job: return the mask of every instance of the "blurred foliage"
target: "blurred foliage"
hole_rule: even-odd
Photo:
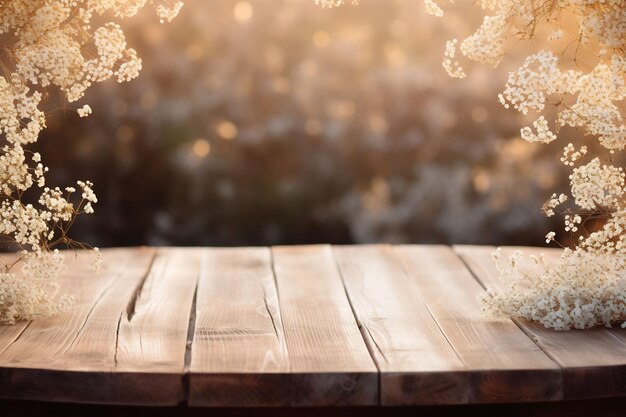
[[[357,7],[321,9],[306,0],[189,0],[177,20],[162,27],[150,13],[126,24],[130,42],[144,60],[142,76],[128,85],[107,84],[93,88],[86,98],[95,112],[86,120],[67,110],[50,111],[49,127],[39,144],[54,176],[51,182],[63,184],[76,177],[93,180],[100,200],[95,215],[78,221],[73,237],[99,246],[151,244],[186,245],[255,245],[260,244],[402,242],[520,244],[541,244],[550,226],[539,210],[553,190],[567,190],[565,170],[559,165],[560,147],[527,144],[519,139],[520,116],[501,107],[496,97],[503,87],[507,69],[473,68],[465,80],[449,79],[440,65],[445,41],[464,29],[458,19],[439,20],[426,15],[414,0],[366,0]],[[470,26],[476,22],[466,15],[463,24]]]

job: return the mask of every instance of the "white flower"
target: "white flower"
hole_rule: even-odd
[[[92,111],[89,105],[84,105],[84,106],[78,109],[77,111],[80,117],[85,117],[89,116],[92,112]]]
[[[128,81],[138,76],[142,63],[134,49],[128,47],[122,28],[115,22],[100,23],[103,18],[120,18],[133,16],[148,2],[144,0],[86,1],[11,0],[1,3],[0,34],[7,34],[4,47],[12,53],[6,54],[5,71],[0,77],[0,135],[3,139],[0,151],[0,234],[12,239],[20,249],[29,251],[20,254],[24,259],[24,273],[30,278],[24,281],[9,271],[0,274],[0,322],[11,322],[21,319],[31,319],[56,312],[68,305],[68,299],[63,297],[55,299],[57,285],[54,280],[61,272],[62,258],[57,252],[52,252],[53,240],[80,213],[93,213],[93,206],[97,201],[91,182],[77,182],[81,191],[80,198],[72,195],[77,191],[74,187],[56,188],[45,187],[48,169],[42,161],[40,153],[33,153],[31,158],[25,147],[35,143],[45,126],[45,115],[42,109],[42,89],[52,87],[61,91],[68,102],[73,102],[83,97],[90,85],[116,77],[118,82]],[[180,1],[150,0],[160,19],[169,21],[177,15],[183,5]],[[34,186],[40,188],[31,192],[37,204],[24,204],[19,197]],[[86,117],[92,113],[91,108],[86,104],[76,110],[80,117]],[[73,200],[80,200],[77,207]]]
[[[433,0],[424,0],[424,4],[426,12],[431,15],[438,17],[442,17],[444,13],[443,12],[442,8]]]
[[[566,232],[579,233],[572,249],[565,249],[557,264],[549,267],[535,259],[530,261],[545,268],[542,273],[520,271],[519,253],[504,263],[500,251],[494,257],[502,279],[510,283],[510,290],[503,293],[488,293],[483,297],[486,309],[517,318],[536,321],[556,330],[591,327],[600,324],[607,326],[619,321],[626,328],[626,178],[615,154],[626,149],[626,131],[623,114],[624,109],[626,65],[626,9],[622,0],[585,1],[575,0],[560,0],[557,7],[544,7],[531,0],[480,0],[479,5],[489,12],[477,30],[461,41],[460,50],[465,57],[492,66],[499,64],[514,41],[534,39],[538,33],[550,33],[548,40],[561,40],[565,28],[562,17],[568,15],[577,18],[579,40],[575,58],[578,69],[563,69],[567,64],[562,57],[571,60],[571,55],[542,49],[528,56],[520,68],[510,73],[504,91],[498,96],[501,104],[525,114],[536,113],[534,124],[520,129],[521,138],[531,142],[549,143],[558,139],[557,134],[561,128],[569,126],[597,139],[605,152],[584,163],[588,150],[587,145],[577,148],[571,143],[564,147],[561,162],[572,169],[570,184],[574,208],[564,211],[564,228]],[[465,75],[455,59],[457,40],[447,42],[443,63],[445,69],[453,78]],[[546,216],[554,216],[556,208],[567,201],[567,195],[554,193],[542,207]],[[521,279],[531,279],[530,289],[522,292],[515,283]],[[599,59],[590,65],[582,65],[577,61],[586,54]],[[434,15],[440,15],[437,4],[427,1],[426,6]],[[545,243],[555,242],[556,232],[548,232]],[[594,231],[588,231],[584,223],[593,219]],[[548,109],[555,116],[549,120],[544,112]]]
[[[455,60],[456,52],[456,46],[459,40],[455,39],[447,42],[446,45],[444,56],[445,57],[442,64],[449,76],[457,78],[464,78],[466,75],[459,62]]]

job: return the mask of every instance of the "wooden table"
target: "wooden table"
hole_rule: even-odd
[[[530,323],[485,318],[476,297],[487,287],[498,288],[497,274],[490,258],[493,248],[472,246],[339,246],[318,245],[263,248],[136,248],[103,250],[105,264],[98,276],[89,271],[89,258],[68,254],[67,274],[62,281],[63,291],[76,296],[76,308],[56,317],[0,327],[0,398],[75,403],[164,406],[182,404],[186,407],[219,407],[416,406],[544,402],[619,397],[626,397],[626,330],[601,328],[585,331],[555,332]],[[552,259],[559,253],[543,250]],[[539,249],[526,248],[526,252],[537,253]]]

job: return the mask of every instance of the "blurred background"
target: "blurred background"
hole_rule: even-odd
[[[440,65],[446,40],[469,33],[479,24],[480,15],[473,9],[440,20],[425,14],[421,0],[361,0],[360,5],[321,10],[310,0],[187,0],[181,14],[170,24],[161,25],[151,9],[123,23],[131,46],[138,50],[145,68],[139,78],[127,84],[107,83],[93,87],[84,101],[92,106],[94,115],[83,120],[70,110],[53,111],[39,146],[51,170],[50,185],[67,185],[79,178],[93,180],[100,201],[94,215],[81,217],[73,230],[73,238],[98,246],[151,245],[254,245],[320,243],[408,242],[542,245],[551,225],[539,209],[552,192],[567,191],[567,172],[559,162],[563,145],[534,145],[519,140],[520,116],[501,107],[496,98],[506,82],[507,66],[495,70],[477,66],[466,67],[467,79],[450,79]],[[523,51],[512,51],[511,70],[525,56]]]

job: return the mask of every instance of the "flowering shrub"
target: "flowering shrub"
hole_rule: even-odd
[[[604,150],[601,155],[590,155],[586,146],[576,147],[571,143],[564,147],[562,162],[573,170],[570,179],[572,205],[563,211],[565,231],[574,243],[565,248],[557,264],[548,265],[538,258],[532,258],[542,272],[529,275],[519,269],[519,252],[505,263],[498,251],[495,256],[502,278],[511,284],[508,292],[490,293],[483,298],[487,308],[493,312],[540,322],[547,327],[559,330],[626,323],[626,226],[625,175],[622,167],[614,166],[616,152],[623,152],[626,144],[626,131],[620,106],[626,95],[624,79],[626,74],[626,10],[623,0],[543,0],[537,1],[483,0],[478,3],[487,13],[478,29],[460,42],[456,38],[446,43],[443,66],[451,77],[465,77],[466,73],[459,61],[460,56],[495,68],[518,41],[533,41],[543,38],[554,45],[553,50],[540,50],[530,55],[518,70],[510,73],[504,91],[498,96],[502,106],[537,116],[531,126],[523,127],[520,132],[521,137],[530,142],[550,143],[566,133],[565,128],[574,128],[597,139]],[[554,195],[544,205],[545,215],[551,216],[570,199],[566,194]],[[443,1],[424,0],[427,13],[440,17],[444,15]],[[528,288],[521,290],[518,281],[527,278],[532,282]],[[325,6],[337,6],[341,1],[315,0]],[[557,242],[555,231],[546,235],[546,243]]]
[[[514,317],[537,321],[550,328],[561,330],[589,328],[600,324],[609,327],[616,322],[626,322],[626,227],[625,175],[622,167],[612,165],[616,152],[623,152],[626,144],[626,130],[619,105],[626,95],[624,80],[626,73],[626,9],[622,0],[597,1],[562,0],[555,1],[481,1],[481,6],[492,15],[486,17],[477,31],[460,42],[460,53],[469,59],[494,66],[501,62],[513,41],[534,40],[542,36],[555,43],[554,49],[560,49],[559,55],[549,50],[541,50],[529,56],[518,70],[509,74],[509,79],[499,99],[504,108],[511,107],[524,114],[538,114],[532,126],[521,128],[521,137],[530,142],[551,143],[565,127],[576,128],[597,139],[605,150],[600,156],[589,155],[585,145],[576,148],[571,142],[565,147],[561,161],[572,169],[570,179],[572,206],[563,212],[565,232],[571,234],[572,246],[565,248],[557,264],[548,265],[540,259],[532,258],[540,267],[540,272],[530,275],[519,269],[519,252],[505,263],[498,252],[494,255],[503,279],[510,283],[510,289],[503,293],[491,293],[483,298],[487,309]],[[464,73],[458,61],[450,62],[455,56],[457,39],[447,45],[444,66],[452,77],[463,77]],[[568,195],[554,195],[543,205],[546,216],[555,216],[555,210],[569,200]],[[531,283],[527,289],[519,289],[518,279],[530,278]],[[546,235],[546,243],[557,242],[555,231]],[[591,63],[587,70],[580,62]],[[431,1],[427,1],[427,9],[432,9]],[[438,9],[431,14],[442,15]],[[568,43],[558,42],[566,37]]]
[[[68,103],[79,101],[91,85],[114,77],[119,82],[129,81],[138,75],[142,63],[135,50],[128,47],[122,28],[114,21],[94,27],[95,16],[112,15],[119,19],[134,16],[149,0],[7,0],[0,3],[0,30],[4,75],[0,77],[0,132],[2,143],[0,154],[0,232],[19,252],[15,262],[5,264],[0,274],[0,322],[12,322],[22,319],[30,319],[62,310],[72,303],[68,297],[56,298],[57,286],[56,279],[62,271],[63,258],[54,248],[59,245],[82,248],[88,246],[71,240],[67,233],[78,215],[92,213],[97,199],[89,181],[77,181],[77,187],[53,188],[46,187],[47,167],[42,163],[40,155],[26,148],[36,142],[46,122],[43,96],[57,89]],[[169,21],[177,15],[183,3],[164,0],[151,0],[161,21]],[[87,104],[76,110],[80,117],[87,117],[92,111]],[[12,269],[23,260],[22,277]],[[96,259],[93,266],[99,265],[98,251],[95,247]]]

